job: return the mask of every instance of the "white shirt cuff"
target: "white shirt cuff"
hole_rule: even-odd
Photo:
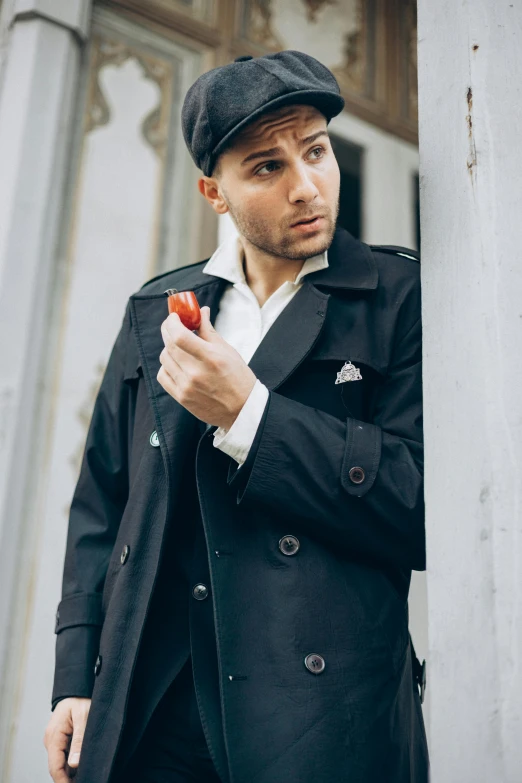
[[[213,435],[213,445],[233,458],[241,466],[246,459],[263,415],[269,395],[267,387],[256,378],[256,383],[238,415],[228,430],[218,426]]]

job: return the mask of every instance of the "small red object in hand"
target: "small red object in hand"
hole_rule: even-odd
[[[179,292],[175,289],[168,289],[164,292],[168,294],[168,306],[169,314],[173,313],[177,313],[182,323],[190,330],[195,330],[201,325],[201,313],[195,293],[192,291],[185,291]]]

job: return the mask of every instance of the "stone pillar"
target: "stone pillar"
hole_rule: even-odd
[[[520,783],[522,772],[522,199],[522,48],[522,7],[518,0],[418,0],[423,311],[429,631],[430,645],[428,677],[431,702],[431,749],[434,783]]]
[[[28,565],[24,559],[23,543],[31,497],[37,477],[31,473],[37,441],[36,433],[42,428],[42,367],[48,331],[51,280],[56,268],[56,250],[61,216],[63,189],[70,145],[81,49],[88,33],[91,0],[8,0],[2,15],[2,66],[0,100],[0,758],[4,759],[5,735],[14,684],[6,676],[7,653],[16,648],[16,639],[24,620],[23,611],[14,612],[15,597],[21,588],[19,574]]]

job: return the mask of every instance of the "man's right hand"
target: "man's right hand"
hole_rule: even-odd
[[[92,699],[75,697],[62,699],[55,707],[47,727],[44,738],[44,744],[47,750],[49,771],[55,783],[68,783],[75,775],[79,763],[82,744],[88,715]]]

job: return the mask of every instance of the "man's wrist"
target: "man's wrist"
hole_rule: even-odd
[[[266,386],[257,379],[252,390],[238,416],[229,430],[218,428],[214,433],[214,446],[225,452],[240,464],[245,461],[256,433],[268,399],[269,393]]]
[[[253,383],[251,385],[246,394],[244,394],[238,405],[236,409],[228,418],[225,422],[220,423],[219,427],[221,431],[228,432],[236,420],[243,409],[245,404],[250,396],[258,378],[254,377]]]

